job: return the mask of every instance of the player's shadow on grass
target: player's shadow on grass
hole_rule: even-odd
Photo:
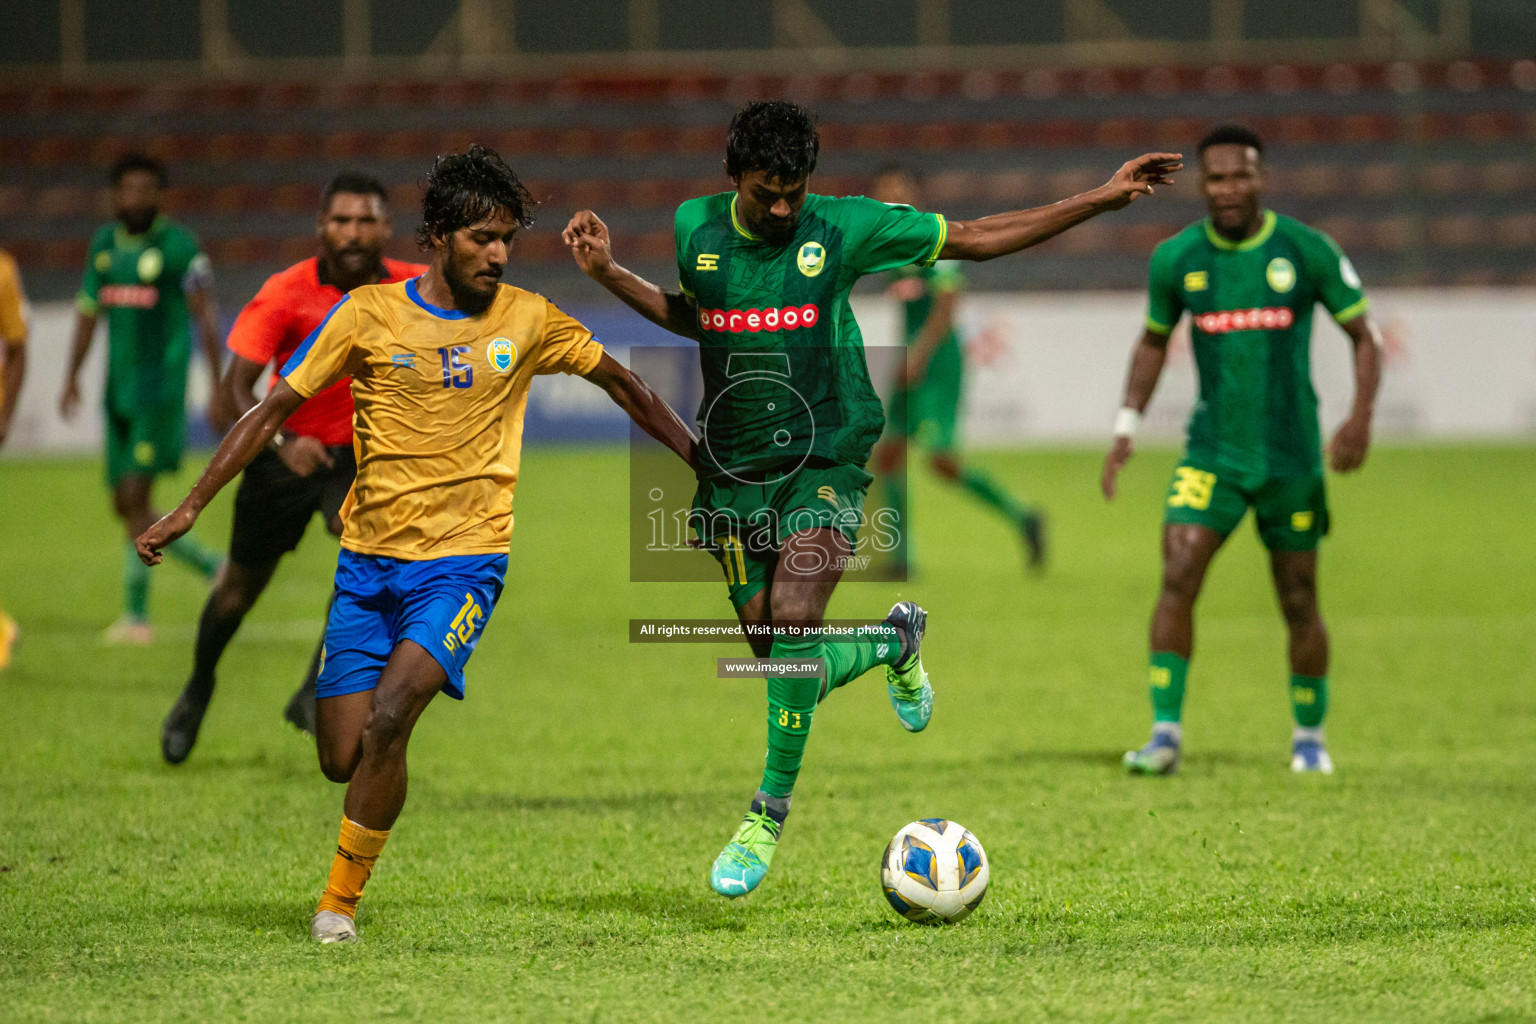
[[[1124,753],[1123,749],[1101,750],[1024,750],[982,759],[975,763],[1050,764],[1079,765],[1120,769]],[[1196,770],[1211,766],[1234,767],[1270,767],[1284,760],[1272,752],[1237,750],[1201,750],[1184,756],[1181,765],[1181,771]]]
[[[215,899],[184,908],[182,912],[189,916],[203,916],[218,919],[229,929],[254,936],[270,936],[280,939],[301,937],[307,940],[309,919],[313,912],[310,903],[301,898],[285,900],[234,899],[226,900]]]
[[[484,813],[524,811],[541,813],[565,811],[588,815],[608,815],[630,811],[645,815],[662,812],[683,813],[713,809],[729,801],[730,793],[722,791],[616,793],[585,796],[523,794],[512,792],[481,792],[455,797],[443,794],[437,805],[440,809]]]
[[[724,900],[695,886],[655,887],[624,886],[579,893],[536,895],[533,902],[543,910],[584,917],[614,913],[629,914],[648,919],[656,924],[700,932],[745,932],[747,919]]]

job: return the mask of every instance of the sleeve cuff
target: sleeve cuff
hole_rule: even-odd
[[[571,371],[574,375],[584,377],[595,369],[599,363],[605,351],[604,347],[594,336],[583,349],[583,356],[580,366]]]
[[[936,214],[932,215],[937,219],[939,227],[938,239],[932,251],[923,263],[925,267],[932,266],[938,259],[947,241],[947,222],[942,214]]]
[[[318,392],[308,389],[304,386],[291,375],[284,375],[281,379],[287,383],[293,391],[306,400],[313,397]]]
[[[1334,314],[1333,317],[1337,323],[1344,324],[1364,313],[1369,309],[1370,303],[1368,297],[1362,297],[1359,301]]]
[[[1161,323],[1150,316],[1147,316],[1144,322],[1147,329],[1159,334],[1168,335],[1172,333],[1172,326]]]
[[[99,310],[99,304],[97,300],[82,292],[76,296],[75,304],[77,311],[84,315],[91,316],[95,316]]]

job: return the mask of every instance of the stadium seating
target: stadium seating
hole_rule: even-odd
[[[70,293],[92,228],[108,215],[101,180],[115,155],[139,147],[164,158],[173,168],[167,207],[203,235],[230,300],[241,301],[265,274],[309,252],[313,212],[323,180],[345,165],[373,170],[389,185],[397,215],[396,252],[408,255],[417,185],[434,154],[481,141],[500,150],[525,177],[542,206],[537,227],[520,241],[518,277],[540,287],[571,276],[557,231],[572,210],[591,206],[610,221],[626,259],[649,273],[670,277],[670,211],[682,199],[727,187],[719,168],[725,122],[734,106],[754,96],[787,95],[813,105],[821,119],[824,153],[816,187],[832,193],[858,192],[880,165],[902,161],[929,177],[930,203],[958,217],[1047,201],[1097,185],[1123,158],[1148,148],[1192,149],[1214,107],[1271,139],[1272,204],[1333,232],[1373,284],[1522,283],[1536,279],[1536,229],[1524,199],[1536,175],[1526,155],[1536,137],[1536,62],[1126,69],[1060,71],[774,76],[572,76],[559,79],[124,85],[0,89],[0,243],[16,253],[41,299]],[[1179,191],[1050,242],[1047,257],[978,267],[977,285],[1002,288],[1136,287],[1150,246],[1203,212],[1192,188]]]

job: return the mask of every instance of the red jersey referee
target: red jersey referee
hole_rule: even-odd
[[[199,621],[192,674],[163,724],[161,741],[164,760],[175,765],[189,756],[215,687],[215,672],[222,653],[271,578],[281,557],[296,548],[313,516],[320,512],[333,536],[341,534],[340,510],[357,472],[352,441],[353,404],[347,379],[305,401],[289,418],[271,448],[258,455],[245,470],[236,495],[229,561],[206,602]],[[338,175],[326,188],[315,228],[321,254],[271,276],[238,317],[226,343],[234,353],[221,385],[240,416],[257,403],[254,387],[269,365],[275,373],[348,291],[361,285],[402,281],[423,274],[425,266],[381,258],[390,231],[383,186],[373,177],[349,172]],[[308,674],[287,705],[283,717],[305,732],[314,733],[314,688],[324,646],[317,646]]]

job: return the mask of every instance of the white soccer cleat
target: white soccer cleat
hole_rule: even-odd
[[[102,635],[102,643],[109,646],[148,646],[153,643],[154,637],[153,629],[148,623],[125,614],[106,628]]]
[[[1328,775],[1334,773],[1334,765],[1321,739],[1312,737],[1299,737],[1293,740],[1291,771],[1298,773],[1314,773]]]
[[[355,941],[357,937],[354,919],[331,911],[318,911],[312,920],[311,933],[313,938],[324,944],[343,943]]]

